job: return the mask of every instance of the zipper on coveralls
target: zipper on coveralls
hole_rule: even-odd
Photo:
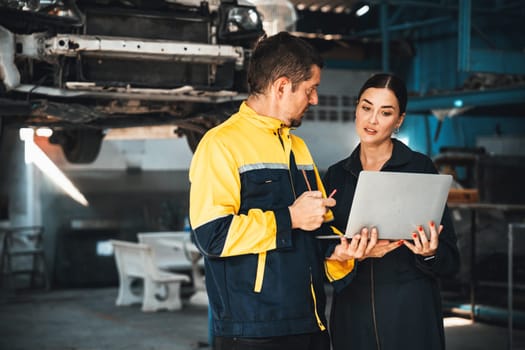
[[[312,267],[309,267],[310,273],[310,284],[311,292],[313,300],[314,305],[314,312],[319,329],[322,331],[326,330],[326,328],[324,324],[322,322],[320,317],[319,316],[317,308],[317,303],[316,296],[314,288],[312,275],[311,268]]]
[[[293,194],[295,200],[297,197],[294,186],[293,178],[291,172],[290,165],[292,164],[289,164],[288,171],[289,180],[291,185],[291,187]],[[284,152],[286,157],[286,150],[283,139],[282,138],[282,127],[278,129],[278,137]],[[290,156],[292,151],[290,150]],[[290,157],[289,155],[288,159],[290,159]]]
[[[267,255],[266,252],[263,252],[258,254],[257,270],[254,287],[254,292],[259,293],[261,292],[263,283],[266,260]],[[282,125],[277,131],[277,135],[282,147],[284,152],[286,152],[286,148],[282,139]],[[293,193],[295,199],[296,195],[290,169],[290,165],[288,168],[288,174]]]
[[[371,289],[371,300],[372,316],[374,333],[376,342],[377,350],[381,350],[379,335],[376,316],[375,301],[375,295],[374,274],[374,268],[373,259],[371,259],[370,277]]]
[[[321,331],[326,330],[326,327],[321,320],[317,311],[317,298],[315,297],[315,293],[314,284],[312,276],[312,268],[313,267],[309,266],[310,274],[310,293],[312,293],[312,300],[314,304],[314,312],[315,320],[317,321],[317,325]],[[288,176],[290,179],[290,184],[292,187],[294,198],[297,198],[297,194],[295,193],[295,189],[292,174],[291,168],[291,164],[289,164],[288,169]],[[281,130],[282,132],[282,128],[278,129],[279,140],[284,151],[286,151],[282,137]],[[290,159],[292,154],[292,150],[290,149]]]
[[[313,284],[313,279],[311,270],[311,266],[309,267],[310,281],[310,289],[312,297],[314,309],[314,313],[319,329],[322,331],[326,330],[325,326],[322,322],[317,310],[317,303],[315,291]],[[294,186],[293,178],[291,174],[290,164],[289,163],[288,172],[289,178],[293,193],[295,200],[297,197]],[[280,141],[284,151],[286,151],[285,148],[281,133],[282,129],[283,128],[279,128],[278,131],[279,141]],[[292,152],[290,149],[290,154],[291,156]]]
[[[255,278],[254,289],[254,293],[260,293],[262,289],[265,268],[267,255],[265,251],[258,254],[257,270]],[[288,169],[288,174],[294,197],[296,199],[296,195],[294,187],[293,179],[291,174],[290,167]],[[285,146],[281,136],[282,126],[278,131],[277,135],[283,149],[286,152]]]

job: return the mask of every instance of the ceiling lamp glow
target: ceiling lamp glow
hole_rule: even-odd
[[[365,4],[366,5],[363,5],[356,10],[356,16],[360,17],[364,15],[369,12],[370,8],[370,6]]]

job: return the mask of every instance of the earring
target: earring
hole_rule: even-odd
[[[394,130],[394,134],[398,134],[400,130],[399,127],[396,127]]]

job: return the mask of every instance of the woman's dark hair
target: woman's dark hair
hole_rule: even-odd
[[[251,57],[247,77],[249,89],[251,94],[261,94],[277,79],[284,76],[291,80],[293,90],[300,83],[311,78],[311,71],[312,65],[316,65],[321,69],[323,66],[323,61],[318,51],[310,44],[304,40],[294,36],[286,32],[282,32],[266,38],[262,38],[256,45]]]
[[[386,88],[392,91],[397,98],[400,110],[400,114],[404,114],[406,110],[407,100],[407,89],[405,84],[403,80],[393,74],[381,73],[374,75],[367,80],[361,88],[358,95],[358,101],[360,100],[361,96],[366,89],[371,88]]]

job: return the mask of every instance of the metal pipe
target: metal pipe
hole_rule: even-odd
[[[387,19],[388,21],[388,4],[386,1],[382,1],[380,8],[380,21],[382,41],[381,40],[382,48],[382,68],[383,72],[390,72],[389,62],[390,58],[389,57],[389,33]]]
[[[475,209],[471,209],[471,218],[470,245],[470,305],[470,319],[474,322],[476,317],[475,308],[475,297],[477,276],[476,273],[476,263],[475,259],[476,255],[476,229],[477,231],[476,222],[477,214]]]
[[[459,4],[458,27],[458,72],[468,72],[470,69],[470,42],[471,36],[470,32],[471,24],[471,0],[460,0]]]
[[[444,17],[436,18],[433,19],[409,23],[405,23],[396,25],[391,25],[387,27],[388,31],[392,32],[394,31],[398,31],[410,29],[425,26],[435,25],[450,21],[453,19],[448,16]],[[380,29],[372,29],[374,30],[369,30],[358,32],[352,35],[352,37],[359,37],[375,35],[382,33]]]
[[[508,226],[508,272],[507,279],[508,277],[507,294],[508,299],[507,302],[507,307],[508,311],[507,315],[508,329],[508,349],[512,350],[513,348],[513,296],[514,281],[513,280],[513,257],[514,235],[514,229],[525,229],[525,224],[513,223],[509,223]]]
[[[513,271],[512,273],[513,267],[513,226],[514,226],[511,222],[508,226],[508,277],[507,275],[508,281],[507,294],[508,298],[507,302],[508,310],[508,315],[507,313],[508,321],[508,349],[512,350],[513,346],[513,337],[512,333],[513,327]]]

